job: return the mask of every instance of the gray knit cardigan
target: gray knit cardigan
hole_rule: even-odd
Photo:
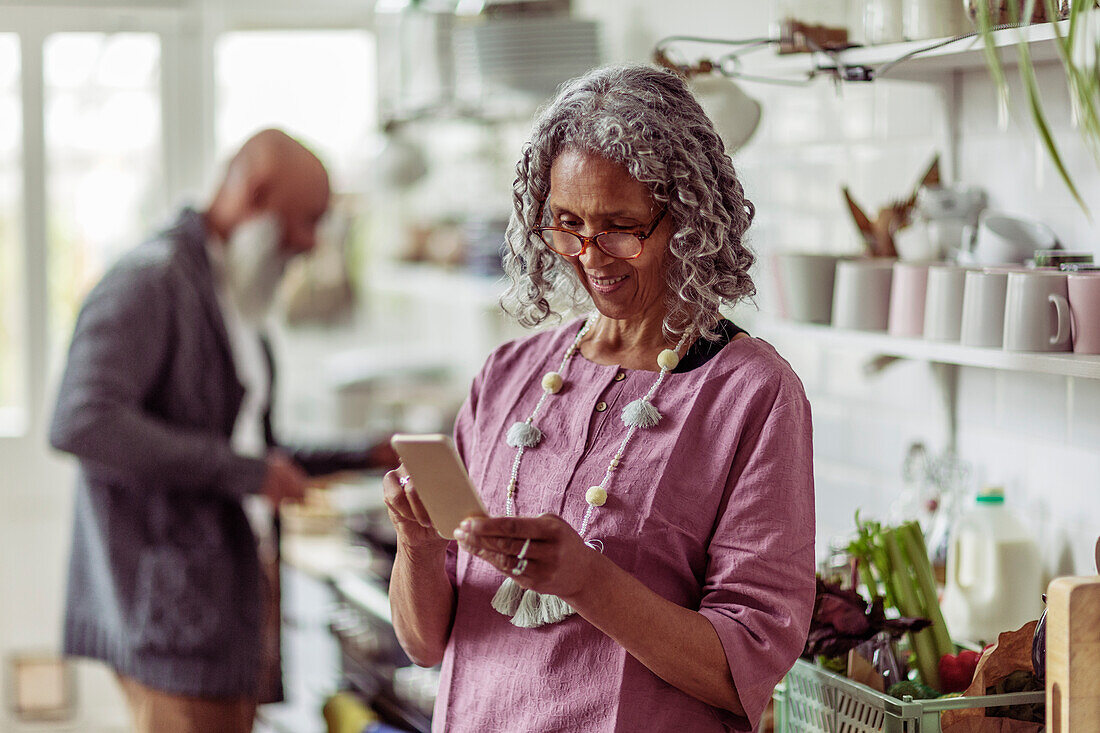
[[[263,461],[233,454],[229,440],[243,395],[233,364],[205,250],[206,233],[201,215],[186,209],[172,227],[124,256],[92,291],[78,318],[50,432],[50,444],[80,459],[64,631],[64,652],[104,660],[118,671],[154,688],[181,694],[211,696],[256,696],[259,682],[263,582],[253,535],[241,505],[242,496],[260,490],[265,470]]]

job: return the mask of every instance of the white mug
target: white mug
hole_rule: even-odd
[[[888,321],[891,286],[894,260],[890,258],[865,258],[841,261],[837,264],[832,313],[832,324],[839,328],[872,331],[886,331]]]
[[[832,306],[837,262],[842,258],[836,255],[787,253],[776,255],[775,262],[779,277],[782,300],[787,318],[794,321],[827,324],[832,321]]]
[[[1005,309],[1008,274],[1008,270],[987,269],[966,271],[965,278],[960,340],[963,345],[981,347],[1001,347],[1003,343]]]
[[[1007,284],[1003,349],[1013,351],[1063,352],[1072,350],[1070,309],[1068,299],[1067,277],[1065,273],[1050,271],[1035,270],[1024,272],[1009,272]]]
[[[1022,263],[1032,256],[1035,250],[1054,248],[1057,242],[1056,236],[1049,227],[1041,222],[987,210],[981,214],[972,252],[968,252],[969,261],[963,264],[992,265]],[[973,232],[969,228],[963,231],[964,247]]]
[[[924,316],[923,336],[927,340],[956,342],[960,339],[965,281],[967,269],[951,265],[934,265],[929,268]]]

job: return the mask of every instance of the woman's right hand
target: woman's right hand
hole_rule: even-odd
[[[397,531],[399,544],[410,550],[435,549],[445,549],[449,541],[438,534],[417,494],[412,480],[405,471],[402,465],[389,472],[383,477],[384,499],[390,519]]]

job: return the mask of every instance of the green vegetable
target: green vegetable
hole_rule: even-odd
[[[887,694],[898,699],[903,699],[906,695],[915,700],[934,699],[940,694],[937,691],[925,685],[909,680],[903,680],[893,685],[887,690]]]
[[[818,662],[821,666],[830,671],[840,675],[847,675],[847,658],[839,656],[831,657],[822,655],[818,657]]]
[[[887,603],[905,617],[927,618],[932,625],[924,630],[909,634],[910,647],[914,653],[914,666],[925,684],[934,688],[939,688],[938,664],[942,657],[955,651],[940,611],[935,584],[924,541],[918,525],[910,523],[897,528],[884,527],[876,522],[862,520],[856,512],[857,537],[849,547],[849,552],[858,559],[861,579],[873,597],[879,595],[880,588]]]
[[[955,652],[955,646],[948,631],[940,609],[935,578],[929,560],[929,555],[919,524],[910,522],[897,529],[914,574],[921,603],[922,615],[932,622],[930,629],[939,658]]]

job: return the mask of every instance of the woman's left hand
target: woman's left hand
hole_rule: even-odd
[[[463,521],[454,535],[461,548],[489,563],[523,587],[544,594],[553,594],[566,600],[584,587],[584,582],[601,556],[598,552],[588,547],[574,529],[560,517],[549,513],[536,517],[473,517]],[[518,557],[527,540],[531,540],[521,561]],[[522,571],[518,576],[512,573],[520,565]]]

